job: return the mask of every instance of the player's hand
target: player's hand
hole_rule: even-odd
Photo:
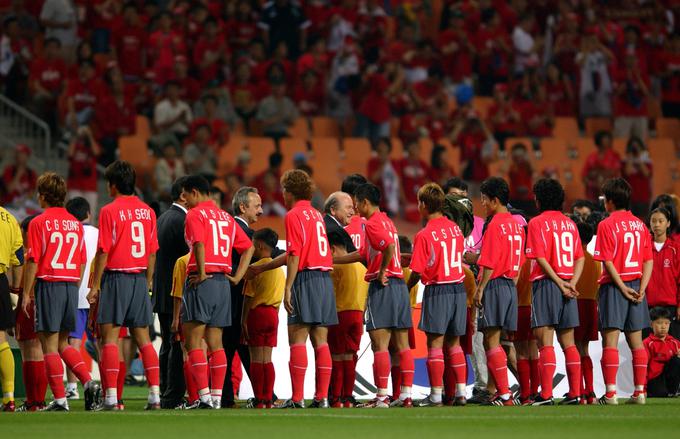
[[[625,298],[633,302],[637,302],[637,298],[639,293],[633,289],[628,287],[624,287],[621,291]]]
[[[202,274],[196,274],[189,276],[189,285],[193,288],[195,288],[206,280],[212,277],[204,273],[200,273]]]
[[[284,307],[289,315],[292,315],[294,311],[292,305],[292,291],[289,289],[287,287],[284,293],[284,302],[283,300]]]
[[[378,274],[377,280],[381,285],[386,286],[388,285],[388,279],[385,272],[384,271],[380,271]]]
[[[474,294],[473,298],[473,302],[476,308],[477,308],[481,309],[483,306],[482,302],[483,298],[483,294],[484,292],[482,288],[478,287],[477,287]]]
[[[578,293],[574,286],[569,282],[564,281],[560,286],[559,284],[559,286],[562,293],[565,298],[570,299],[576,298],[578,295]]]
[[[234,285],[238,284],[240,282],[242,278],[238,278],[230,276],[231,275],[226,275],[226,277],[231,284]]]
[[[637,303],[641,303],[643,300],[646,294],[646,291],[642,289],[638,292],[637,301]]]
[[[262,273],[264,271],[261,265],[250,265],[248,268],[244,277],[245,280],[251,280],[255,277]]]
[[[30,318],[29,309],[30,304],[31,302],[31,298],[30,294],[26,293],[25,292],[22,296],[22,311],[26,316]]]
[[[99,288],[95,287],[91,288],[89,294],[88,292],[87,299],[88,303],[93,304],[95,304],[98,300],[99,295],[100,291]]]
[[[174,319],[173,317],[173,320],[171,324],[171,333],[175,334],[178,333],[179,329],[179,319]]]

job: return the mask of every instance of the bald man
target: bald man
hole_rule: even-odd
[[[324,205],[324,221],[326,226],[327,234],[336,231],[342,235],[348,254],[357,250],[352,242],[351,238],[344,228],[348,225],[354,214],[353,201],[350,195],[344,192],[339,191],[330,195],[327,199]]]

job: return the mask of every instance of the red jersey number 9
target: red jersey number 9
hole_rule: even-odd
[[[138,221],[131,222],[131,237],[133,244],[131,247],[131,253],[133,258],[141,258],[145,256],[146,251],[145,251],[144,228],[142,223]]]

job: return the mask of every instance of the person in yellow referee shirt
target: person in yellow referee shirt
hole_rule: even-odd
[[[249,346],[251,360],[249,376],[252,382],[256,408],[271,408],[273,404],[273,394],[275,379],[275,370],[271,359],[273,348],[277,346],[278,326],[279,322],[278,315],[279,307],[283,299],[285,284],[285,277],[281,268],[268,271],[264,271],[246,282],[243,290],[244,300],[241,324],[243,338]],[[254,255],[258,260],[254,265],[265,264],[272,261],[272,253],[278,242],[278,236],[276,232],[268,228],[257,230],[253,235]]]
[[[22,278],[22,268],[24,257],[21,230],[17,221],[8,211],[0,206],[0,385],[2,389],[2,411],[11,412],[15,411],[14,392],[14,359],[7,338],[7,331],[15,325],[15,317],[12,307],[12,301],[10,297],[10,293],[21,295],[20,285]],[[11,286],[8,276],[8,272],[11,277]]]
[[[368,292],[368,284],[364,279],[366,272],[366,267],[360,263],[335,265],[331,274],[336,298],[336,308],[338,315],[338,324],[333,326],[329,327],[328,342],[332,356],[333,364],[331,379],[331,406],[335,408],[348,407],[353,407],[356,403],[353,397],[353,392],[356,375],[356,363],[361,340],[364,330],[363,318]],[[347,254],[346,246],[342,235],[336,231],[331,231],[328,235],[329,244],[334,257],[339,257]]]

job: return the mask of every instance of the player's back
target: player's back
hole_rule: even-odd
[[[597,300],[598,294],[598,279],[600,278],[602,270],[602,264],[594,259],[592,255],[586,251],[584,251],[584,265],[582,273],[576,286],[576,289],[579,293],[578,300]]]
[[[509,279],[513,279],[518,276],[520,268],[524,261],[524,255],[525,235],[524,228],[513,217],[510,213],[499,213],[494,215],[487,227],[483,240],[482,248],[480,257],[478,261],[478,266],[493,268],[493,272],[491,279],[502,277]]]
[[[366,272],[366,267],[362,264],[358,262],[350,264],[342,264],[334,265],[331,274],[331,278],[333,282],[336,299],[336,308],[338,312],[352,310],[363,311],[365,308],[369,285],[364,279]]]
[[[559,277],[563,279],[571,279],[574,274],[575,261],[583,255],[580,238],[576,224],[561,212],[557,211],[546,211],[529,221],[526,248],[526,256],[531,259],[544,258]],[[530,277],[532,281],[546,278],[547,276],[538,264],[533,264]]]
[[[611,213],[609,217],[603,220],[598,226],[597,241],[593,259],[604,262],[611,261],[623,281],[631,281],[642,277],[642,268],[645,261],[652,260],[652,252],[651,235],[645,224],[629,211],[616,211]],[[611,283],[611,278],[605,269],[603,270],[600,280],[600,284]]]
[[[463,281],[465,277],[462,265],[462,256],[464,248],[464,237],[458,225],[445,217],[429,220],[426,227],[417,233],[414,239],[413,254],[410,266],[421,274],[421,280],[424,285],[458,283]]]
[[[345,228],[345,230],[349,235],[353,243],[355,248],[360,251],[365,243],[365,233],[364,228],[365,220],[361,217],[355,214],[351,219],[349,224]]]
[[[76,282],[80,280],[81,274],[81,265],[85,263],[87,258],[81,223],[62,207],[50,207],[31,221],[28,230],[28,247],[27,258],[36,261],[37,267],[36,277],[43,280],[56,282],[60,281],[69,282]]]
[[[329,247],[325,224],[321,213],[313,207],[310,202],[305,200],[297,203],[286,215],[285,219],[287,250],[290,254],[299,256],[299,264],[298,271],[311,270],[330,271],[332,267],[332,256]]]
[[[156,214],[150,207],[135,196],[119,196],[100,210],[99,240],[98,247],[108,254],[106,270],[136,273],[146,270],[149,256],[157,251],[158,245],[156,234]]]
[[[400,261],[401,255],[397,230],[392,221],[384,212],[376,211],[366,222],[364,227],[366,236],[366,245],[363,246],[362,253],[368,265],[367,268],[366,281],[369,282],[376,279],[382,262],[382,250],[386,248],[390,243],[394,243],[395,247],[394,255],[391,261],[387,264],[386,273],[388,277],[403,278],[403,272]]]

